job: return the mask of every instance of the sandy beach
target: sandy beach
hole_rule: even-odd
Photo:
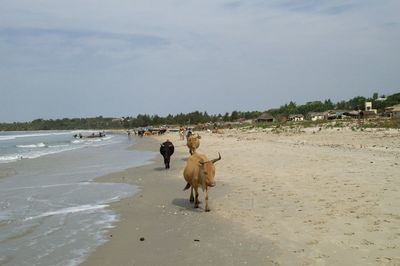
[[[142,190],[135,196],[113,204],[112,208],[120,214],[120,220],[108,235],[109,241],[94,252],[82,265],[295,265],[400,265],[400,130],[382,130],[376,129],[357,131],[346,128],[327,128],[291,129],[276,131],[269,129],[238,129],[224,130],[224,134],[214,134],[210,132],[198,132],[202,137],[199,151],[214,159],[221,152],[222,160],[216,163],[216,187],[211,189],[209,201],[211,212],[205,214],[202,203],[199,209],[194,209],[189,202],[189,191],[181,191],[185,185],[182,174],[186,159],[189,154],[185,142],[180,140],[177,133],[137,139],[139,149],[158,151],[159,144],[168,138],[174,143],[176,151],[171,160],[171,170],[164,170],[161,155],[151,164],[100,178],[100,182],[125,182],[139,185]],[[199,199],[204,200],[202,192]]]

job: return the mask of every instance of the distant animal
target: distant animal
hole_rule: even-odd
[[[210,211],[208,204],[208,188],[216,186],[215,177],[215,168],[214,163],[221,160],[221,154],[217,159],[210,160],[204,155],[195,153],[189,157],[185,168],[183,173],[185,181],[188,182],[184,190],[191,188],[190,202],[194,202],[194,207],[198,208],[200,203],[198,199],[199,194],[198,191],[198,187],[202,188],[203,192],[205,191],[205,210],[206,212]],[[193,197],[193,189],[195,194]]]
[[[213,128],[212,133],[219,134],[224,134],[224,131],[221,129],[214,129]]]
[[[166,133],[167,129],[163,128],[165,129],[161,129],[158,131],[158,135],[162,135]]]
[[[149,136],[153,135],[151,131],[145,131],[143,134],[143,136]]]
[[[193,134],[193,133],[191,129],[188,129],[186,134],[186,138],[189,139],[189,136],[190,138]]]
[[[160,152],[164,159],[165,169],[169,169],[170,167],[170,158],[174,152],[174,145],[168,140],[161,144],[160,148]]]
[[[137,133],[140,137],[144,137],[143,136],[145,132],[143,129],[141,129],[137,131]]]
[[[200,146],[200,142],[201,136],[197,134],[195,137],[195,135],[191,135],[187,140],[187,146],[191,155],[194,154],[199,147]]]

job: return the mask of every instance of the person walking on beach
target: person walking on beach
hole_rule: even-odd
[[[184,131],[185,131],[183,127],[181,126],[179,130],[179,132],[180,140],[184,140]]]

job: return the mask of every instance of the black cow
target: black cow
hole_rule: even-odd
[[[145,131],[142,129],[141,129],[137,131],[138,136],[143,137]]]
[[[166,133],[167,129],[161,129],[158,131],[158,135],[162,135]]]
[[[165,158],[164,159],[165,168],[168,169],[170,168],[170,158],[174,152],[174,145],[168,139],[167,141],[161,144],[160,151],[161,155]]]

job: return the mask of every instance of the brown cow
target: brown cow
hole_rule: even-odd
[[[198,148],[200,144],[201,135],[200,137],[197,133],[196,137],[195,135],[191,135],[187,140],[187,146],[189,149],[190,154],[193,155]]]
[[[221,160],[221,154],[217,159],[210,160],[204,155],[195,153],[188,158],[187,164],[184,170],[183,174],[187,184],[184,190],[191,188],[190,201],[195,203],[194,207],[199,208],[199,204],[198,195],[199,197],[198,188],[201,187],[204,193],[205,190],[205,210],[206,212],[210,211],[208,204],[208,187],[213,187],[217,184],[214,179],[215,177],[215,168],[214,163],[219,160]],[[195,197],[193,197],[193,189],[195,192]]]
[[[143,134],[143,136],[149,136],[153,135],[152,132],[148,131],[145,131]]]

